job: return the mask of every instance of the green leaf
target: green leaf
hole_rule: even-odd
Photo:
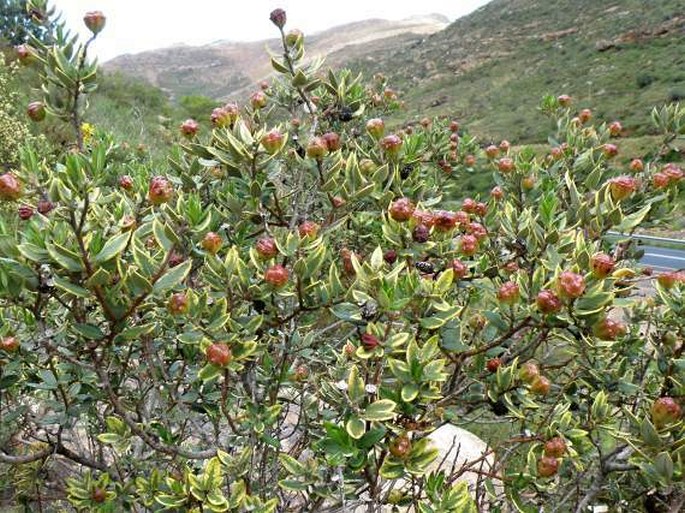
[[[346,431],[353,439],[358,440],[364,436],[365,432],[365,422],[358,417],[352,416],[346,423]]]
[[[361,416],[363,419],[371,421],[381,421],[394,419],[396,403],[389,399],[381,399],[371,404],[366,408]]]
[[[191,269],[192,261],[187,259],[186,261],[169,270],[158,280],[157,280],[153,286],[153,292],[158,294],[174,287],[183,281],[186,277]]]
[[[92,340],[99,340],[104,338],[104,334],[99,327],[91,324],[77,323],[73,325],[73,329],[84,338]]]
[[[212,364],[207,364],[200,370],[198,374],[198,378],[205,382],[211,381],[218,378],[223,372],[222,368]]]
[[[100,264],[106,262],[119,255],[125,248],[131,235],[131,232],[125,232],[110,238],[104,245],[100,252],[93,258],[93,262]]]
[[[414,383],[408,383],[403,386],[401,392],[401,397],[404,402],[412,402],[418,395],[419,391],[419,387]]]
[[[76,285],[72,283],[68,280],[57,275],[53,275],[53,280],[56,287],[73,295],[77,297],[83,298],[87,298],[91,296],[90,291],[80,286]]]
[[[359,371],[357,365],[352,365],[348,378],[347,384],[348,386],[347,392],[349,397],[351,401],[355,403],[359,401],[363,398],[365,394],[364,385],[363,381],[359,375]]]

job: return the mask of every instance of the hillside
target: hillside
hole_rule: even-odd
[[[543,117],[530,116],[543,94],[567,93],[575,97],[578,105],[592,107],[600,119],[620,118],[630,132],[642,133],[639,126],[647,126],[649,111],[652,105],[685,98],[685,4],[678,0],[556,0],[495,0],[452,24],[445,30],[389,52],[377,52],[360,59],[349,60],[347,65],[369,72],[381,71],[389,76],[395,87],[403,91],[410,116],[418,117],[449,112],[463,119],[476,133],[496,140],[505,136],[521,141],[545,140]]]
[[[240,42],[220,41],[204,46],[178,46],[117,57],[104,64],[107,71],[117,71],[142,79],[166,91],[173,97],[200,94],[215,98],[226,98],[239,96],[271,73],[267,49],[277,52],[281,41],[274,39],[257,42]],[[372,19],[340,26],[307,37],[307,51],[309,56],[326,56],[332,53],[337,55],[330,63],[339,65],[348,60],[358,58],[366,53],[369,47],[385,51],[402,44],[419,40],[426,35],[437,32],[447,26],[448,20],[439,14],[399,21]]]

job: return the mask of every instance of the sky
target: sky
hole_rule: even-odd
[[[372,18],[399,20],[412,16],[436,13],[442,14],[453,20],[466,14],[485,4],[487,0],[259,0],[51,0],[50,4],[62,12],[69,28],[87,37],[89,33],[82,23],[83,13],[92,10],[102,10],[107,19],[106,27],[92,47],[101,62],[121,54],[132,53],[180,44],[199,45],[219,40],[250,41],[272,38],[278,34],[269,20],[269,12],[278,7],[285,9],[288,17],[286,28],[298,28],[306,34],[320,31],[340,24]]]

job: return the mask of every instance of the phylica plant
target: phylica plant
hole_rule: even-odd
[[[628,233],[670,214],[683,177],[679,166],[662,160],[682,130],[683,110],[675,104],[653,114],[664,135],[664,150],[626,166],[618,161],[620,125],[591,125],[589,110],[576,117],[570,96],[546,97],[541,108],[557,122],[551,150],[545,156],[507,142],[482,148],[457,122],[439,119],[393,128],[388,118],[402,103],[381,75],[368,84],[347,70],[322,72],[320,61],[306,62],[303,33],[286,29],[286,12],[277,9],[270,15],[282,38],[282,51],[270,59],[277,75],[241,105],[230,103],[207,114],[214,127],[209,133],[192,119],[178,127],[182,152],[173,152],[168,168],[126,168],[111,159],[118,145],[96,131],[83,140],[84,99],[96,86],[96,69],[86,50],[64,34],[50,47],[36,45],[34,65],[41,67],[46,86],[29,115],[36,121],[55,115],[74,128],[74,147],[53,159],[40,160],[28,146],[20,164],[0,176],[0,302],[0,464],[33,486],[9,485],[16,501],[46,507],[52,499],[80,511],[407,511],[418,512],[519,511],[583,511],[600,502],[620,511],[638,511],[650,502],[671,507],[682,500],[685,279],[682,273],[642,274],[630,241],[606,238],[609,230]],[[486,451],[464,461],[434,442],[430,434],[450,424],[477,432],[487,443]],[[459,185],[467,172],[492,174],[494,187],[488,197],[463,198]],[[103,13],[93,12],[84,18],[95,39],[106,23]],[[655,292],[644,300],[634,293],[639,284],[649,284]]]

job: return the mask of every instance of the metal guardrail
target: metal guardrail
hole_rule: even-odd
[[[669,244],[673,244],[685,246],[685,239],[678,239],[657,237],[648,235],[636,234],[625,234],[617,232],[610,231],[606,233],[613,236],[628,237],[634,239],[655,242],[659,242]]]

